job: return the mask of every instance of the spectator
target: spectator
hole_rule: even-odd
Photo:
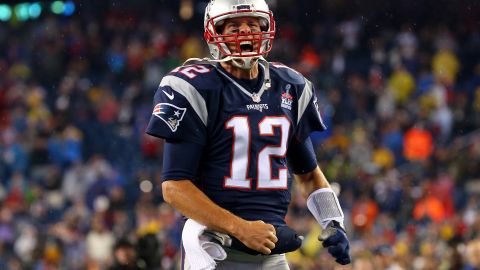
[[[99,214],[92,218],[92,229],[86,236],[86,244],[87,256],[89,267],[97,267],[104,268],[111,263],[111,254],[114,243],[115,238],[111,232],[106,228],[103,217]]]
[[[108,269],[111,270],[134,270],[147,269],[144,260],[139,260],[137,256],[137,252],[134,244],[127,239],[121,237],[115,244],[113,248],[113,254],[115,263]]]

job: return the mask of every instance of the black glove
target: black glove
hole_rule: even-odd
[[[345,229],[336,221],[331,221],[325,230],[324,228],[321,235],[319,236],[319,240],[323,242],[323,247],[328,248],[328,252],[335,258],[337,263],[344,265],[351,263],[351,258],[349,252],[349,241],[347,237]]]

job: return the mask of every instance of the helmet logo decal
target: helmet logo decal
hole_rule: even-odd
[[[252,9],[250,5],[240,5],[233,7],[236,8],[238,10],[250,10]]]

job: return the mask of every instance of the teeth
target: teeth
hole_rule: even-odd
[[[244,41],[240,42],[240,45],[252,45],[252,42],[250,41]]]

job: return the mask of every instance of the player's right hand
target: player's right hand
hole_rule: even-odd
[[[264,254],[270,254],[271,250],[275,248],[275,244],[278,240],[276,236],[276,232],[274,226],[266,223],[260,220],[255,221],[245,221],[239,228],[237,239],[241,241],[244,245],[252,249]]]

